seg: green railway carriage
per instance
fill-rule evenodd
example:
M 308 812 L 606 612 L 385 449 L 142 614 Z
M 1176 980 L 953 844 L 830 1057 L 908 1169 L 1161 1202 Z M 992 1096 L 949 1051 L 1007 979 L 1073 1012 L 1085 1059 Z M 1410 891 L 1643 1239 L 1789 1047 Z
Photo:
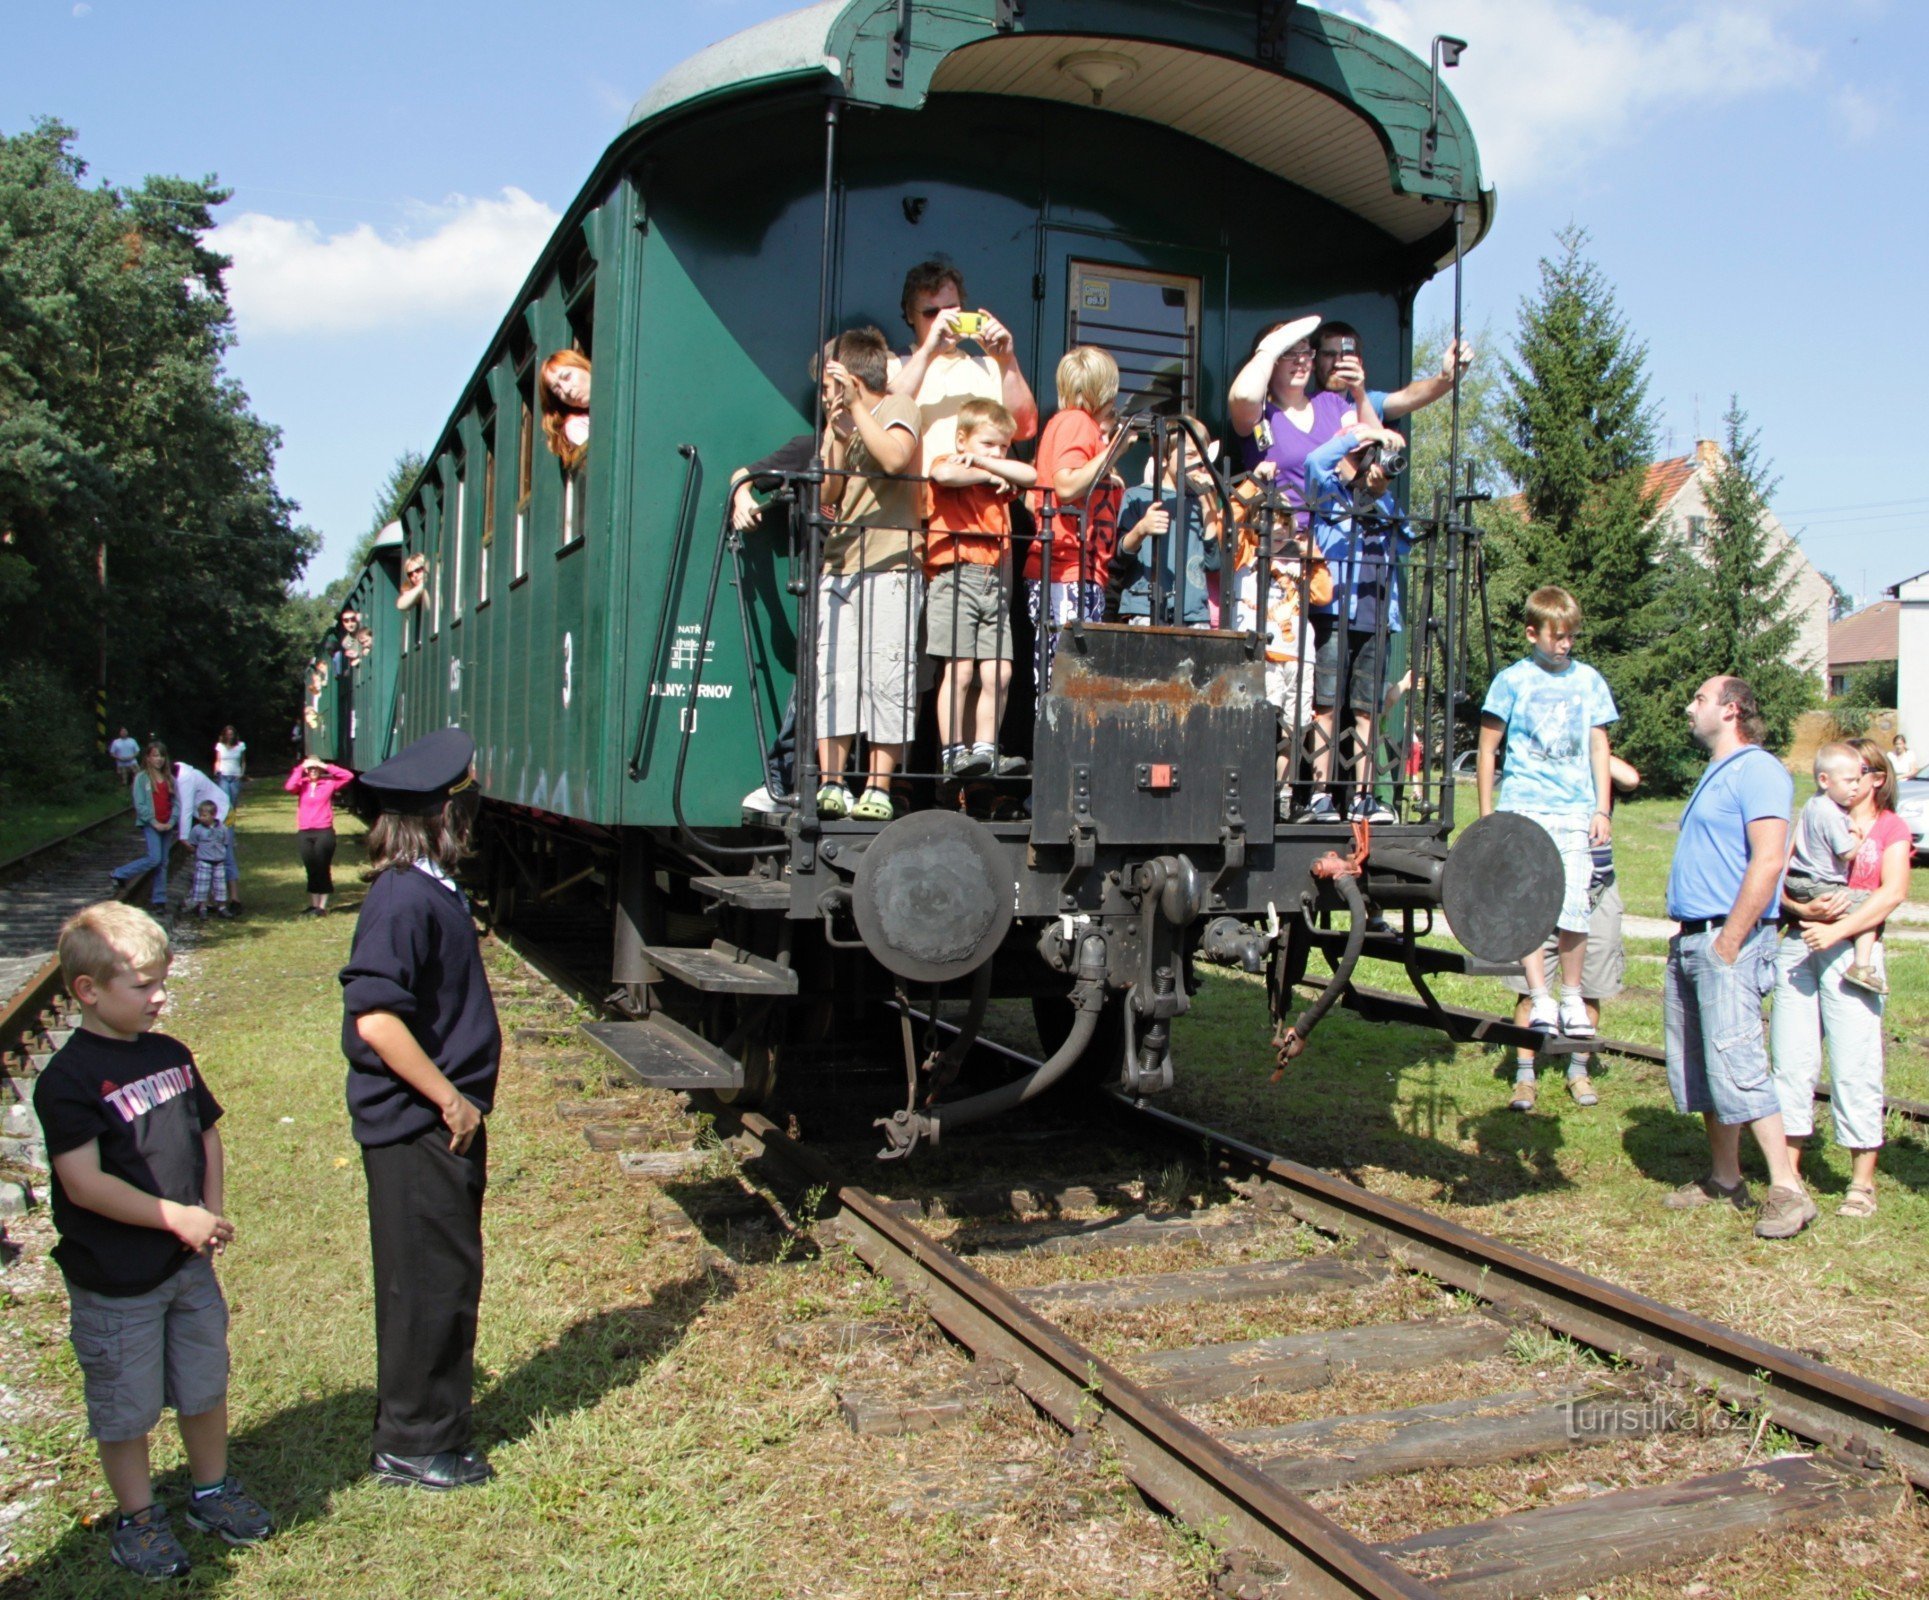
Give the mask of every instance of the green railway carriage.
M 374 644 L 365 656 L 335 666 L 339 641 L 333 628 L 323 639 L 317 658 L 330 661 L 329 683 L 314 703 L 318 719 L 307 731 L 304 748 L 310 753 L 359 771 L 382 761 L 394 721 L 404 619 L 396 607 L 403 544 L 400 524 L 390 524 L 378 537 L 369 558 L 342 604 L 354 607 L 369 630 Z
M 1359 948 L 1327 915 L 1364 884 L 1378 906 L 1429 912 L 1447 891 L 1453 657 L 1465 641 L 1464 567 L 1443 556 L 1424 623 L 1445 742 L 1438 775 L 1364 873 L 1317 878 L 1313 864 L 1348 836 L 1271 827 L 1272 742 L 1250 634 L 1081 629 L 1036 717 L 1034 814 L 981 822 L 933 809 L 880 828 L 818 817 L 809 791 L 788 816 L 752 827 L 741 811 L 797 672 L 810 677 L 808 555 L 816 543 L 726 538 L 730 473 L 817 424 L 810 359 L 826 332 L 870 322 L 905 345 L 898 290 L 909 265 L 942 254 L 1012 331 L 1019 360 L 1048 413 L 1056 362 L 1075 343 L 1113 348 L 1135 406 L 1222 418 L 1227 385 L 1260 327 L 1309 305 L 1357 325 L 1386 389 L 1406 381 L 1416 290 L 1490 228 L 1495 210 L 1466 121 L 1434 68 L 1364 27 L 1282 0 L 825 0 L 725 40 L 674 70 L 643 98 L 563 219 L 471 377 L 402 515 L 404 549 L 430 559 L 429 594 L 379 646 L 348 746 L 360 767 L 450 722 L 475 734 L 487 807 L 483 880 L 498 916 L 576 911 L 611 930 L 613 979 L 641 1019 L 603 1040 L 653 1080 L 765 1094 L 776 1051 L 906 980 L 1073 999 L 1076 1041 L 1113 1039 L 1112 1078 L 1142 1091 L 1170 1078 L 1167 1034 L 1201 950 L 1270 955 L 1279 989 L 1290 992 L 1312 947 Z M 571 347 L 594 362 L 588 453 L 573 473 L 544 444 L 536 382 L 545 355 Z M 1167 737 L 1189 765 L 1184 797 L 1131 785 L 1132 762 Z M 1520 943 L 1540 909 L 1486 906 L 1474 895 L 1454 924 Z M 372 615 L 391 618 L 395 552 L 382 551 L 363 581 Z M 905 921 L 978 929 L 942 953 Z M 817 481 L 796 481 L 800 527 L 815 525 Z M 906 1112 L 893 1136 L 902 1149 L 937 1126 Z M 1439 549 L 1465 552 L 1467 535 L 1443 527 Z

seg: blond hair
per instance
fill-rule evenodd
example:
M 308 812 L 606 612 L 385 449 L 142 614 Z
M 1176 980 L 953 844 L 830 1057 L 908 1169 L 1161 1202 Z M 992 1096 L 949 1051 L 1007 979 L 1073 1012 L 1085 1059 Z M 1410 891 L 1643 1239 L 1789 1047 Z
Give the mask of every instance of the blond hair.
M 956 437 L 962 439 L 977 429 L 988 426 L 1005 435 L 1008 442 L 1016 434 L 1016 422 L 1010 411 L 998 401 L 981 397 L 972 397 L 961 406 L 956 417 Z
M 1548 585 L 1534 590 L 1525 600 L 1524 613 L 1526 625 L 1537 630 L 1550 626 L 1577 632 L 1582 622 L 1581 607 L 1572 594 L 1560 586 Z
M 1858 752 L 1850 743 L 1838 741 L 1823 744 L 1816 750 L 1813 762 L 1813 770 L 1818 776 L 1824 771 L 1859 767 L 1862 759 Z
M 138 908 L 115 901 L 104 901 L 89 906 L 71 916 L 60 930 L 56 946 L 63 978 L 70 992 L 79 976 L 89 976 L 99 983 L 107 983 L 120 973 L 165 963 L 170 953 L 167 933 L 155 919 Z
M 1060 361 L 1056 370 L 1057 397 L 1061 409 L 1077 408 L 1095 415 L 1116 401 L 1119 390 L 1119 373 L 1116 361 L 1109 352 L 1097 346 L 1083 345 L 1072 348 Z

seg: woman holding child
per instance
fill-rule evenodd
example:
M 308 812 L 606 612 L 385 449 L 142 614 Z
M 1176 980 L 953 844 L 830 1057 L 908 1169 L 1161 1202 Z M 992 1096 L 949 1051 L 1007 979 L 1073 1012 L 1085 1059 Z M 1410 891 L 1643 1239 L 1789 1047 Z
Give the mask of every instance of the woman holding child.
M 1773 1074 L 1792 1161 L 1797 1164 L 1813 1127 L 1813 1099 L 1825 1044 L 1831 1067 L 1831 1105 L 1836 1141 L 1850 1152 L 1850 1184 L 1837 1214 L 1854 1218 L 1874 1216 L 1877 1208 L 1875 1176 L 1884 1116 L 1883 994 L 1846 983 L 1857 934 L 1876 929 L 1906 899 L 1912 851 L 1911 831 L 1893 809 L 1894 775 L 1885 754 L 1869 739 L 1847 741 L 1859 764 L 1858 784 L 1847 814 L 1856 846 L 1845 889 L 1803 901 L 1783 892 L 1784 933 L 1779 952 L 1769 1034 Z

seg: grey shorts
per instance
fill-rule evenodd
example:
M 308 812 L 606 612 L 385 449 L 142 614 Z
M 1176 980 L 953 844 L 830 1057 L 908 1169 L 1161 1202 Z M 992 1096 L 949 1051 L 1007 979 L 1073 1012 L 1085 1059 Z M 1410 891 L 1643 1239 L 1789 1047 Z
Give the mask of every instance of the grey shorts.
M 1340 696 L 1343 665 L 1348 662 L 1346 697 L 1352 710 L 1368 714 L 1380 708 L 1385 688 L 1385 675 L 1378 633 L 1336 629 L 1316 652 L 1313 694 L 1314 705 L 1323 710 L 1335 709 Z
M 69 1282 L 71 1338 L 82 1374 L 90 1435 L 105 1444 L 139 1439 L 152 1432 L 166 1406 L 187 1417 L 210 1410 L 225 1398 L 228 1386 L 227 1308 L 210 1259 L 195 1255 L 160 1287 L 137 1296 L 104 1296 Z
M 1009 581 L 1004 567 L 960 561 L 931 578 L 925 601 L 925 649 L 929 656 L 949 660 L 1012 660 L 1013 652 Z
M 862 734 L 876 744 L 908 743 L 914 730 L 917 695 L 915 665 L 923 581 L 921 572 L 894 570 L 823 577 L 819 582 L 817 735 L 824 738 Z
M 1582 993 L 1585 998 L 1599 1002 L 1617 997 L 1624 985 L 1626 959 L 1623 938 L 1623 903 L 1617 881 L 1611 879 L 1599 892 L 1589 891 L 1588 939 L 1583 958 Z M 1557 935 L 1551 935 L 1542 950 L 1552 974 L 1557 957 Z M 1502 980 L 1518 995 L 1529 993 L 1525 977 Z
M 1787 897 L 1804 904 L 1840 893 L 1848 893 L 1850 906 L 1858 906 L 1868 899 L 1871 891 L 1847 889 L 1845 884 L 1827 881 L 1802 873 L 1791 871 L 1785 876 L 1783 887 Z
M 1781 1112 L 1781 1104 L 1772 1080 L 1764 1026 L 1763 1001 L 1774 985 L 1777 954 L 1777 928 L 1773 922 L 1760 925 L 1746 940 L 1734 964 L 1723 963 L 1714 951 L 1719 925 L 1693 934 L 1677 934 L 1670 942 L 1663 997 L 1668 1080 L 1676 1108 L 1685 1113 L 1712 1113 L 1723 1125 L 1736 1125 Z

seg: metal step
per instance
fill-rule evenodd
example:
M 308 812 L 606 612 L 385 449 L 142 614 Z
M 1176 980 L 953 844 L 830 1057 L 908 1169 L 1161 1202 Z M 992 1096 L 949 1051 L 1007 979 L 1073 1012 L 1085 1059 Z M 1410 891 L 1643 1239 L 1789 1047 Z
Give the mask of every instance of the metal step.
M 693 989 L 706 993 L 745 996 L 793 996 L 799 991 L 796 972 L 743 950 L 726 941 L 717 939 L 707 948 L 673 946 L 646 946 L 643 953 L 648 961 Z
M 741 1067 L 725 1053 L 661 1013 L 653 1013 L 641 1020 L 582 1023 L 581 1032 L 594 1044 L 614 1058 L 628 1076 L 644 1086 L 676 1090 L 731 1090 L 743 1087 Z
M 790 907 L 791 887 L 787 878 L 774 879 L 757 876 L 726 876 L 722 877 L 698 877 L 691 879 L 691 886 L 699 895 L 745 909 L 763 912 L 786 912 Z

